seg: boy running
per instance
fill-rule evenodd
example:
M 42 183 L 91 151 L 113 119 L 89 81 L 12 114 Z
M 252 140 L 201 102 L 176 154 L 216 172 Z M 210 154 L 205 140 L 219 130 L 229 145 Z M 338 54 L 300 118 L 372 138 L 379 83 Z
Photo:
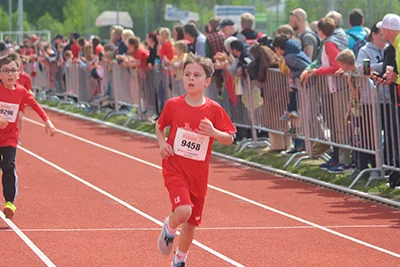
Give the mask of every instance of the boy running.
M 214 70 L 212 60 L 199 56 L 189 55 L 184 65 L 183 81 L 186 94 L 168 100 L 156 124 L 156 132 L 161 152 L 164 183 L 168 191 L 172 207 L 172 212 L 165 220 L 158 241 L 158 247 L 161 253 L 167 255 L 171 253 L 177 228 L 182 225 L 178 246 L 171 267 L 184 267 L 189 249 L 194 237 L 195 228 L 200 225 L 208 181 L 208 173 L 212 147 L 214 139 L 226 145 L 230 145 L 233 141 L 233 134 L 236 133 L 236 129 L 226 113 L 218 103 L 204 96 L 204 91 L 210 84 Z M 166 126 L 170 126 L 169 139 L 165 140 L 165 131 Z
M 21 85 L 33 95 L 32 88 L 32 82 L 30 77 L 29 74 L 24 71 L 26 67 L 29 62 L 28 58 L 24 56 L 21 57 L 19 79 L 18 77 L 17 83 Z M 22 129 L 22 123 L 25 112 L 26 104 L 25 105 L 21 107 L 19 112 L 18 115 L 18 126 L 19 134 L 21 133 Z M 19 144 L 21 144 L 20 139 L 19 140 Z
M 18 190 L 17 186 L 18 178 L 16 174 L 16 167 L 15 163 L 16 153 L 16 149 L 18 141 L 18 115 L 22 108 L 27 104 L 33 108 L 45 123 L 45 130 L 53 136 L 56 130 L 51 122 L 45 112 L 36 101 L 31 93 L 18 83 L 19 75 L 19 66 L 20 60 L 18 54 L 12 53 L 0 58 L 0 167 L 2 170 L 2 178 L 3 192 L 6 202 L 3 211 L 7 219 L 13 219 L 16 209 L 14 203 Z

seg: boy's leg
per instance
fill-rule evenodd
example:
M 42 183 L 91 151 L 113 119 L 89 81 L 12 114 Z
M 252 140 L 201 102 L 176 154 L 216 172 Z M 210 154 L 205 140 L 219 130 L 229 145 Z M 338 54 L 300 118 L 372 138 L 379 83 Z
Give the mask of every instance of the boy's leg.
M 188 221 L 192 214 L 192 209 L 193 205 L 191 200 L 190 193 L 188 186 L 184 181 L 178 180 L 169 183 L 167 187 L 169 194 L 170 199 L 172 206 L 172 213 L 165 220 L 160 234 L 158 240 L 158 248 L 162 254 L 167 255 L 171 253 L 173 248 L 173 242 L 175 237 L 176 229 L 181 225 Z
M 18 178 L 16 174 L 15 158 L 16 156 L 16 147 L 0 147 L 0 153 L 2 156 L 1 166 L 3 174 L 2 175 L 3 194 L 6 201 L 6 205 L 3 211 L 8 219 L 12 219 L 16 210 L 13 204 L 17 195 L 18 191 Z
M 191 200 L 193 204 L 193 210 L 191 215 L 188 221 L 183 224 L 180 236 L 179 237 L 178 247 L 177 249 L 171 266 L 176 267 L 185 266 L 185 264 L 190 247 L 194 238 L 195 232 L 195 228 L 199 226 L 201 222 L 204 204 L 204 197 L 200 198 L 191 195 Z

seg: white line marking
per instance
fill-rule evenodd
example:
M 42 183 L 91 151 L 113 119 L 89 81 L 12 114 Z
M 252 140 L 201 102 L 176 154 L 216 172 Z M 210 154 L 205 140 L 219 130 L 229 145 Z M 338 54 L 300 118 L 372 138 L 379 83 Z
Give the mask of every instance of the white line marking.
M 149 220 L 162 227 L 163 223 L 155 218 L 132 206 L 111 194 L 90 183 L 55 164 L 38 155 L 23 147 L 19 146 L 18 148 L 30 155 L 51 166 L 61 172 L 80 182 L 85 185 L 102 194 L 112 199 L 118 203 Z M 194 244 L 210 253 L 223 260 L 233 265 L 234 266 L 243 267 L 245 266 L 231 259 L 219 252 L 218 252 L 211 248 L 193 239 L 193 244 Z M 181 232 L 177 232 L 178 236 Z
M 157 228 L 51 228 L 43 229 L 39 228 L 25 229 L 21 229 L 21 231 L 26 232 L 82 232 L 121 231 L 144 231 L 142 232 L 151 231 L 160 231 L 161 227 Z M 273 226 L 269 227 L 264 227 L 202 227 L 196 228 L 196 231 L 223 231 L 240 230 L 238 231 L 247 230 L 278 230 L 301 229 L 306 229 L 319 230 L 314 227 L 310 226 Z M 396 225 L 340 225 L 338 226 L 325 226 L 323 227 L 332 228 L 358 229 L 363 228 L 400 228 L 400 226 Z M 13 232 L 13 229 L 2 229 L 0 232 Z
M 0 213 L 0 217 L 12 230 L 9 231 L 14 231 L 29 247 L 46 265 L 47 266 L 52 266 L 50 267 L 56 266 L 37 246 L 15 225 L 12 221 L 4 217 L 6 216 L 1 212 Z
M 400 254 L 391 251 L 371 244 L 361 240 L 352 237 L 330 229 L 312 222 L 298 217 L 276 209 L 247 198 L 231 192 L 209 184 L 208 185 L 209 188 L 219 192 L 233 197 L 254 205 L 289 218 L 319 229 L 332 234 L 343 238 L 356 243 L 376 250 L 398 258 L 400 258 Z M 75 135 L 59 129 L 56 131 L 65 135 L 100 148 L 125 157 L 142 163 L 160 170 L 162 170 L 161 166 L 157 165 L 122 152 L 108 147 L 94 142 Z M 26 120 L 34 124 L 44 127 L 44 124 L 31 119 L 25 117 Z

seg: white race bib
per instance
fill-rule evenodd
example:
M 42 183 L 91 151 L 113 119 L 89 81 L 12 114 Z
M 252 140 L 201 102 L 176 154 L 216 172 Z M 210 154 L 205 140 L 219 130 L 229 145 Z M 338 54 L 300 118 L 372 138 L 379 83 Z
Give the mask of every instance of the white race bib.
M 15 122 L 17 117 L 19 108 L 19 104 L 15 104 L 3 102 L 0 101 L 0 116 L 1 116 L 7 120 L 8 122 L 13 123 Z
M 210 137 L 206 136 L 193 132 L 185 130 L 181 128 L 177 128 L 177 130 L 174 142 L 174 153 L 183 157 L 199 161 L 204 161 L 206 157 L 208 149 Z

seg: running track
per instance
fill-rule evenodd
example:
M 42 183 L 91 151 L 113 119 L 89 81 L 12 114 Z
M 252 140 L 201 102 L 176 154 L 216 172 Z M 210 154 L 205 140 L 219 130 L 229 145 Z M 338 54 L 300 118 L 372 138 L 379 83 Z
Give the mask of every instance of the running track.
M 91 123 L 48 112 L 59 132 L 52 138 L 46 136 L 40 120 L 30 109 L 23 126 L 22 143 L 17 155 L 17 170 L 20 177 L 16 216 L 12 223 L 2 216 L 0 222 L 0 249 L 2 253 L 1 266 L 169 266 L 171 258 L 159 255 L 156 244 L 161 222 L 168 214 L 170 207 L 159 166 L 161 162 L 156 142 L 145 137 L 135 136 Z M 400 266 L 400 211 L 323 188 L 213 158 L 210 172 L 210 186 L 206 202 L 202 226 L 196 233 L 196 240 L 189 255 L 188 266 L 359 266 Z

